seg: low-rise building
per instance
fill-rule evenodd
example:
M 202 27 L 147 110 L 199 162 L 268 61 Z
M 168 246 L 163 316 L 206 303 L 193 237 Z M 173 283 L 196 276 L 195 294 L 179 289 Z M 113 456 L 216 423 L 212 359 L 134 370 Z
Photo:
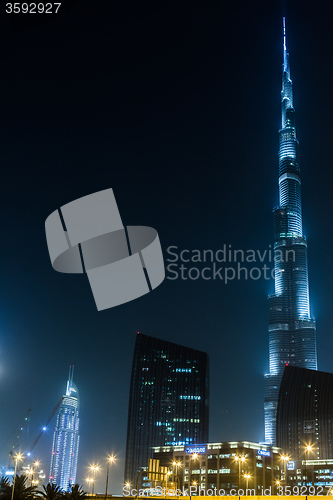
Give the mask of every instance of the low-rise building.
M 216 488 L 222 494 L 230 494 L 230 490 L 242 490 L 251 489 L 253 494 L 258 495 L 263 494 L 264 490 L 271 488 L 270 494 L 276 494 L 281 480 L 281 471 L 285 467 L 281 461 L 281 452 L 279 448 L 253 442 L 243 441 L 239 442 L 232 442 L 210 443 L 199 445 L 153 447 L 154 459 L 159 460 L 160 466 L 170 467 L 170 479 L 181 488 L 188 488 L 194 485 L 205 491 Z M 246 494 L 239 491 L 239 495 Z

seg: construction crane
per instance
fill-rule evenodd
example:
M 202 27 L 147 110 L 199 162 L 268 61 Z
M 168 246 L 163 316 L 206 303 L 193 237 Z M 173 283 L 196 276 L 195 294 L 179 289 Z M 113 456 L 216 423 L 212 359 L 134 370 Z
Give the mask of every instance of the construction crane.
M 50 414 L 45 426 L 43 426 L 40 432 L 34 441 L 29 449 L 29 450 L 26 455 L 29 456 L 30 456 L 33 450 L 37 444 L 39 440 L 43 434 L 47 429 L 47 427 L 51 421 L 57 410 L 62 402 L 64 398 L 63 396 L 57 403 Z
M 64 398 L 63 396 L 57 403 L 50 414 L 48 419 L 46 423 L 42 428 L 33 442 L 26 453 L 24 453 L 24 461 L 21 463 L 23 464 L 26 458 L 30 456 L 33 450 L 41 437 L 46 430 L 53 417 L 61 404 Z M 20 437 L 22 431 L 24 427 L 20 425 L 20 430 L 18 435 L 16 439 L 17 439 L 17 444 L 14 445 L 11 450 L 9 454 L 15 465 L 15 459 L 14 454 L 19 448 L 20 444 L 18 441 Z M 29 421 L 29 416 L 31 409 L 29 409 L 28 412 L 27 417 L 25 417 L 24 421 Z
M 13 458 L 14 454 L 18 452 L 20 450 L 22 434 L 24 430 L 28 431 L 30 419 L 30 415 L 31 409 L 28 409 L 27 412 L 20 422 L 18 428 L 17 434 L 15 438 L 14 439 L 14 443 L 11 447 L 9 454 L 10 458 L 12 458 Z M 9 462 L 8 467 L 10 467 L 11 466 L 9 458 Z

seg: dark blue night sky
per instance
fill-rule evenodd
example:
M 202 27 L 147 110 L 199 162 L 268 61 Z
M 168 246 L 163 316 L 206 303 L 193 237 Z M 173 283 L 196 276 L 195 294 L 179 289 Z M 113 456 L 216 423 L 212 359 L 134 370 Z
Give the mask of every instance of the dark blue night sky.
M 273 242 L 272 208 L 277 204 L 278 150 L 282 53 L 282 10 L 280 2 L 220 2 L 80 0 L 63 17 L 29 27 L 1 16 L 1 189 L 2 217 L 0 324 L 0 388 L 3 408 L 0 414 L 0 461 L 4 466 L 19 423 L 28 408 L 32 408 L 29 439 L 32 443 L 65 389 L 69 365 L 75 364 L 74 380 L 81 395 L 78 482 L 83 483 L 89 463 L 104 465 L 107 453 L 117 454 L 109 490 L 119 493 L 123 478 L 130 372 L 136 331 L 203 350 L 210 355 L 210 441 L 263 440 L 263 374 L 268 371 L 267 295 L 273 291 L 273 280 L 195 280 L 167 279 L 155 291 L 125 305 L 97 312 L 86 276 L 57 274 L 50 265 L 44 230 L 45 219 L 55 208 L 80 197 L 112 186 L 124 224 L 156 227 L 166 259 L 170 245 L 182 250 L 222 249 L 224 245 L 237 249 L 266 251 Z M 287 31 L 301 163 L 304 231 L 309 241 L 309 274 L 311 307 L 317 323 L 318 369 L 332 372 L 331 302 L 332 264 L 332 111 L 332 28 L 327 2 L 294 1 L 287 5 Z M 54 419 L 34 450 L 48 474 Z M 99 476 L 96 491 L 104 491 L 105 470 Z

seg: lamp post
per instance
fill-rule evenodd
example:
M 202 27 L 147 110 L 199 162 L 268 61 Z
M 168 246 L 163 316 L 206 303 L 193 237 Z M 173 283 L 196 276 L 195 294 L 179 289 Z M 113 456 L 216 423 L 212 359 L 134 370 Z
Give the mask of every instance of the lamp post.
M 251 477 L 251 475 L 249 474 L 244 474 L 244 478 L 246 479 L 246 491 L 248 488 L 248 484 L 249 480 Z
M 198 454 L 197 453 L 193 453 L 191 456 L 190 466 L 189 483 L 191 486 L 191 481 L 192 471 L 193 467 L 191 466 L 192 462 L 193 461 L 197 459 L 198 458 Z
M 307 461 L 309 453 L 310 452 L 312 451 L 312 445 L 306 445 L 305 450 L 305 485 L 306 485 L 308 480 L 307 465 Z M 311 480 L 311 484 L 312 486 L 312 482 Z
M 172 464 L 173 468 L 175 468 L 175 473 L 177 477 L 178 473 L 178 467 L 181 467 L 182 465 L 182 463 L 178 461 L 179 462 L 173 461 Z
M 241 463 L 244 463 L 246 459 L 245 458 L 244 456 L 237 456 L 236 455 L 235 460 L 238 464 L 239 468 L 239 478 L 238 487 L 240 490 L 241 474 Z
M 90 485 L 93 481 L 93 479 L 91 478 L 86 478 L 86 482 L 88 483 L 88 492 L 87 492 L 89 495 L 90 491 Z
M 13 482 L 12 491 L 11 500 L 13 500 L 14 496 L 14 492 L 16 476 L 17 468 L 18 461 L 22 459 L 23 457 L 23 455 L 21 454 L 17 454 L 15 457 L 14 461 L 15 463 L 14 477 Z
M 178 461 L 179 462 L 173 461 L 172 463 L 173 469 L 173 473 L 174 471 L 174 467 L 175 469 L 175 474 L 177 478 L 177 481 L 179 481 L 178 474 L 178 467 L 181 467 L 182 465 L 182 463 Z
M 34 461 L 36 462 L 33 462 L 32 470 L 31 481 L 31 485 L 36 485 L 36 480 L 34 483 L 34 477 L 35 467 L 37 467 L 41 464 L 40 463 L 39 461 Z M 38 486 L 38 482 L 37 480 L 37 484 Z
M 108 490 L 109 471 L 110 462 L 111 464 L 115 461 L 115 457 L 113 456 L 109 456 L 107 462 L 107 468 L 106 483 L 106 487 L 105 500 L 107 500 Z
M 278 489 L 281 483 L 280 484 L 280 480 L 276 480 L 277 492 L 278 494 L 279 490 L 280 489 Z
M 166 474 L 166 490 L 167 492 L 168 484 L 168 477 L 169 477 L 171 473 L 169 470 Z
M 32 474 L 33 474 L 32 470 L 30 466 L 28 466 L 29 468 L 25 470 L 25 474 L 28 476 L 30 476 L 30 486 L 32 486 Z
M 92 495 L 94 495 L 94 491 L 95 481 L 96 472 L 99 471 L 99 466 L 92 465 L 91 467 L 90 465 L 90 469 L 93 473 L 92 486 Z
M 287 456 L 282 455 L 281 458 L 282 462 L 283 460 L 284 466 L 284 481 L 286 487 L 287 485 L 287 478 L 286 474 L 287 462 L 289 461 L 289 457 Z

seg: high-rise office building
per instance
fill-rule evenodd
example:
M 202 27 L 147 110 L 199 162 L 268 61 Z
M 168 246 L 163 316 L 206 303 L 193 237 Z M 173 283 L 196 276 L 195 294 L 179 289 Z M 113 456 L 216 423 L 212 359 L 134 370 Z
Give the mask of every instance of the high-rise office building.
M 315 322 L 310 313 L 307 256 L 307 241 L 303 234 L 301 199 L 301 183 L 298 159 L 298 142 L 296 135 L 293 100 L 292 82 L 290 75 L 289 55 L 287 52 L 285 22 L 284 18 L 283 23 L 283 58 L 281 99 L 282 103 L 282 124 L 279 133 L 279 205 L 274 212 L 275 294 L 269 297 L 269 372 L 265 377 L 265 443 L 276 444 L 276 415 L 280 383 L 285 366 L 289 365 L 316 370 L 317 366 L 316 341 L 316 331 Z
M 208 439 L 208 405 L 209 401 L 208 388 L 208 357 L 206 353 L 139 333 L 136 339 L 131 378 L 125 470 L 125 481 L 135 485 L 138 474 L 147 467 L 149 458 L 153 455 L 152 446 L 179 445 L 185 445 L 205 443 Z M 145 481 L 145 474 L 142 474 L 142 486 L 148 486 L 149 482 Z
M 333 374 L 291 366 L 287 366 L 284 371 L 280 388 L 277 416 L 277 445 L 282 448 L 284 454 L 288 455 L 293 460 L 316 460 L 332 459 L 333 455 Z
M 59 408 L 57 415 L 55 431 L 54 431 L 50 471 L 50 482 L 55 484 L 65 491 L 69 491 L 72 485 L 76 483 L 77 462 L 78 458 L 79 438 L 79 396 L 77 387 L 73 382 L 73 378 L 74 366 L 70 366 L 69 377 L 67 382 L 66 391 Z

